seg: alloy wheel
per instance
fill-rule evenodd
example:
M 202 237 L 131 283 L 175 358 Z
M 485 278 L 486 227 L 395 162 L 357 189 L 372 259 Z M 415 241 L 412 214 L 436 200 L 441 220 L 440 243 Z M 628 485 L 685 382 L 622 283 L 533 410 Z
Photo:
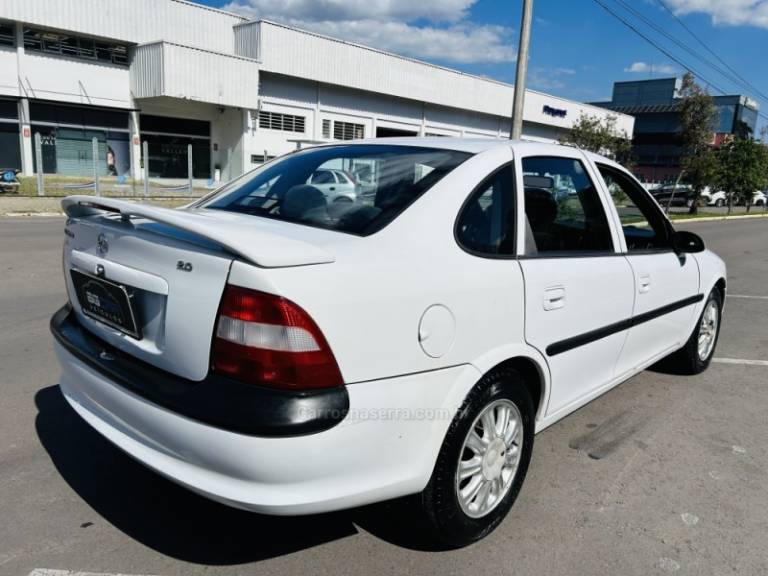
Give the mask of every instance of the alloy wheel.
M 474 421 L 464 440 L 457 469 L 455 483 L 457 498 L 463 512 L 473 518 L 480 518 L 491 512 L 505 497 L 514 481 L 519 465 L 523 439 L 523 421 L 520 411 L 514 403 L 506 399 L 499 399 L 486 406 Z
M 699 359 L 703 362 L 707 360 L 712 352 L 716 339 L 719 319 L 717 302 L 710 300 L 707 305 L 703 313 L 699 329 L 698 344 L 698 353 Z

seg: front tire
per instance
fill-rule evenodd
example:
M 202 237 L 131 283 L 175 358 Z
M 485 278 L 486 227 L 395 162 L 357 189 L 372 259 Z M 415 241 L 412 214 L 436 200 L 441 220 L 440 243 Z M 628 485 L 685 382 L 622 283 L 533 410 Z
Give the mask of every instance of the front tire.
M 724 200 L 722 199 L 717 199 L 715 203 L 715 206 L 719 208 L 723 207 L 725 204 Z
M 501 523 L 516 499 L 525 477 L 532 453 L 535 415 L 533 401 L 518 372 L 510 368 L 499 368 L 485 375 L 467 397 L 451 423 L 445 438 L 429 483 L 420 496 L 422 508 L 437 540 L 453 547 L 465 546 L 486 536 Z
M 676 373 L 694 375 L 703 372 L 709 365 L 714 354 L 721 326 L 723 297 L 716 287 L 710 294 L 693 332 L 684 346 L 668 358 L 669 366 L 673 368 Z

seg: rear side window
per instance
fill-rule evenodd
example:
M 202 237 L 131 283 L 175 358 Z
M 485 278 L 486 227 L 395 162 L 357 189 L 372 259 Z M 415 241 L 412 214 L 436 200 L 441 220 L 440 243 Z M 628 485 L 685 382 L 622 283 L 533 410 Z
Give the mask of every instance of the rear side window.
M 449 150 L 406 146 L 357 144 L 321 147 L 298 152 L 266 165 L 235 181 L 199 207 L 243 213 L 361 235 L 369 235 L 379 230 L 395 218 L 423 193 L 472 155 L 467 153 Z M 342 196 L 337 188 L 335 173 L 347 176 Z
M 313 174 L 311 181 L 312 184 L 330 184 L 335 183 L 334 175 L 331 171 L 327 170 L 319 170 Z
M 611 233 L 606 214 L 598 193 L 582 162 L 576 159 L 560 157 L 527 157 L 522 160 L 525 208 L 527 220 L 526 241 L 526 255 L 554 253 L 565 255 L 576 253 L 614 252 Z
M 508 165 L 498 171 L 482 183 L 473 193 L 463 207 L 457 220 L 456 237 L 461 246 L 470 252 L 480 255 L 514 255 L 515 251 L 515 202 L 512 166 Z
M 659 250 L 667 250 L 671 248 L 670 234 L 666 219 L 648 193 L 631 178 L 620 171 L 605 165 L 597 164 L 598 168 L 610 193 L 620 219 L 624 236 L 628 251 Z

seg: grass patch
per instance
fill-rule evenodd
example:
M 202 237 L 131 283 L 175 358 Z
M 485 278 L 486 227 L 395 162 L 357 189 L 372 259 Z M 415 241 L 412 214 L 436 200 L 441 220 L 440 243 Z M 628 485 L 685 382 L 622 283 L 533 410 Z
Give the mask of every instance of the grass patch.
M 667 214 L 670 220 L 676 221 L 677 220 L 694 220 L 704 218 L 723 218 L 766 215 L 766 210 L 753 210 L 749 212 L 743 212 L 733 213 L 729 215 L 724 213 L 704 212 L 698 212 L 697 214 L 681 213 L 673 213 Z

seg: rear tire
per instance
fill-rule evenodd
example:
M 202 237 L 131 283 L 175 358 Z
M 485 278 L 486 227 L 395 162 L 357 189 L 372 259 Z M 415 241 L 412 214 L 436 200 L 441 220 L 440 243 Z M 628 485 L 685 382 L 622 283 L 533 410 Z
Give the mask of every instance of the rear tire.
M 499 368 L 485 375 L 470 393 L 453 419 L 445 438 L 429 483 L 420 496 L 421 506 L 435 539 L 452 547 L 461 547 L 481 539 L 491 532 L 501 523 L 516 499 L 525 477 L 532 453 L 535 415 L 533 401 L 518 372 L 510 368 Z
M 715 287 L 710 294 L 706 302 L 703 310 L 690 337 L 683 347 L 665 359 L 664 363 L 676 373 L 692 375 L 701 373 L 709 366 L 715 350 L 720 331 L 723 299 L 719 290 Z

